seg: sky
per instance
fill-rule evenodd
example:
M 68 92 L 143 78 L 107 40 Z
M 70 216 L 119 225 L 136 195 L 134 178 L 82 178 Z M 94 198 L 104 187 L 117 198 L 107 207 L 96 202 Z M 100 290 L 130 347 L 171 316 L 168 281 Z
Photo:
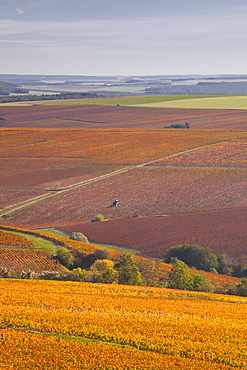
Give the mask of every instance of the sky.
M 126 75 L 133 76 L 152 75 L 213 74 L 247 74 L 247 0 L 65 0 L 0 0 L 0 73 L 7 74 L 89 75 Z

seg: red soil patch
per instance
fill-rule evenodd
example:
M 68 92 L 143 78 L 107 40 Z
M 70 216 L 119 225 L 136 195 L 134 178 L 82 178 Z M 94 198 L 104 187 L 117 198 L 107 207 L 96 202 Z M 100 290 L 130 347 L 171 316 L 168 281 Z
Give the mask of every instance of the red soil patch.
M 38 106 L 0 106 L 0 116 L 5 118 L 6 120 L 1 121 L 1 127 L 84 127 L 97 128 L 101 127 L 130 128 L 160 128 L 174 124 L 179 124 L 189 122 L 192 128 L 199 129 L 246 129 L 247 125 L 247 110 L 228 110 L 206 109 L 161 108 L 138 107 L 128 106 L 121 106 L 87 105 L 77 106 L 73 105 L 69 106 L 44 106 L 40 105 Z
M 93 242 L 109 244 L 132 248 L 139 251 L 143 255 L 151 257 L 163 258 L 165 251 L 172 246 L 183 244 L 198 244 L 205 247 L 209 247 L 218 255 L 226 252 L 234 261 L 243 260 L 247 260 L 247 206 L 242 207 L 236 207 L 207 210 L 199 212 L 191 212 L 183 214 L 174 214 L 168 217 L 150 217 L 118 219 L 109 221 L 90 223 L 77 223 L 61 226 L 60 229 L 69 233 L 75 231 L 79 231 L 83 233 Z

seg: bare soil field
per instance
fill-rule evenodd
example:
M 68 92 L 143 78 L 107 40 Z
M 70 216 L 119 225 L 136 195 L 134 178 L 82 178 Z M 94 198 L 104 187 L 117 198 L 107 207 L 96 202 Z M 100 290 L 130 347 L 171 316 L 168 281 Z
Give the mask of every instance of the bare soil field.
M 65 127 L 96 128 L 159 128 L 173 124 L 184 124 L 188 121 L 193 129 L 246 129 L 247 125 L 247 110 L 196 109 L 172 108 L 151 108 L 145 107 L 123 106 L 89 105 L 71 105 L 62 106 L 34 105 L 32 106 L 0 106 L 0 117 L 4 118 L 1 122 L 1 127 L 41 127 L 52 128 L 56 127 L 61 128 Z
M 199 212 L 194 211 L 182 214 L 175 214 L 165 217 L 143 217 L 118 219 L 101 222 L 90 223 L 77 223 L 61 226 L 60 229 L 66 232 L 79 231 L 85 234 L 92 241 L 98 243 L 115 245 L 128 247 L 140 251 L 141 255 L 158 258 L 163 258 L 165 252 L 169 247 L 181 244 L 196 244 L 212 248 L 217 255 L 227 253 L 235 262 L 247 260 L 247 206 L 234 207 L 206 210 Z

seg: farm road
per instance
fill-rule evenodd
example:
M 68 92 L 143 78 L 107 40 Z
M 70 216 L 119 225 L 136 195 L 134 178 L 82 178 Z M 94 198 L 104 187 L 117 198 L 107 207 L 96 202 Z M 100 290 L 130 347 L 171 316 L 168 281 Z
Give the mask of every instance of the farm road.
M 163 157 L 157 158 L 147 162 L 140 164 L 135 165 L 131 165 L 115 171 L 96 177 L 86 180 L 82 182 L 71 185 L 64 188 L 52 189 L 38 189 L 41 190 L 47 191 L 47 193 L 40 196 L 29 199 L 24 202 L 16 203 L 18 204 L 11 205 L 0 211 L 0 217 L 9 215 L 24 208 L 40 201 L 50 196 L 54 196 L 78 187 L 86 185 L 96 181 L 99 181 L 108 177 L 115 176 L 131 170 L 135 168 L 145 167 L 146 166 L 151 165 L 157 162 L 180 155 L 180 154 L 192 152 L 202 148 L 210 147 L 223 144 L 222 143 L 230 142 L 227 140 L 221 142 L 209 144 L 193 148 L 167 155 Z M 29 189 L 23 187 L 22 189 Z M 8 188 L 7 186 L 3 188 Z

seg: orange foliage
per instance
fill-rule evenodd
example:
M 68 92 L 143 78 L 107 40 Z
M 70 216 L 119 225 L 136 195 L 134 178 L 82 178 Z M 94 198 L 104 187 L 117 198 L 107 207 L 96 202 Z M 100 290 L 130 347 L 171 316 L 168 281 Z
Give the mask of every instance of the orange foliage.
M 228 140 L 236 140 L 246 138 L 247 133 L 241 132 L 218 131 L 213 133 L 210 130 L 206 131 L 186 131 L 142 130 L 123 130 L 117 129 L 111 130 L 91 130 L 87 129 L 81 130 L 51 130 L 43 131 L 32 129 L 23 129 L 18 131 L 19 138 L 26 141 L 21 146 L 9 145 L 2 151 L 1 156 L 5 158 L 51 158 L 79 159 L 83 160 L 84 164 L 94 163 L 101 164 L 138 164 L 168 155 L 197 147 Z M 16 130 L 8 130 L 9 139 L 12 138 L 14 143 L 16 134 Z M 6 131 L 2 128 L 0 131 L 1 140 L 5 141 Z
M 34 243 L 23 236 L 14 233 L 6 232 L 0 230 L 0 245 L 5 246 L 21 246 L 19 247 L 28 246 L 34 246 Z
M 208 370 L 210 365 L 210 370 L 229 370 L 229 366 L 214 363 L 210 363 L 195 359 L 179 358 L 170 355 L 151 352 L 140 351 L 136 349 L 122 346 L 113 346 L 98 342 L 82 342 L 74 338 L 70 338 L 59 336 L 45 336 L 37 334 L 22 332 L 16 330 L 2 329 L 1 333 L 3 341 L 3 349 L 5 350 L 0 352 L 0 365 L 2 370 L 10 370 L 18 368 L 18 370 L 42 370 L 46 369 L 55 370 L 97 370 L 174 370 L 178 369 L 183 370 L 194 370 L 203 369 Z
M 167 166 L 205 166 L 228 167 L 247 167 L 247 140 L 243 141 L 233 142 L 229 142 L 221 143 L 194 150 L 184 153 L 172 156 L 163 160 L 160 160 L 154 163 L 154 165 Z
M 247 298 L 196 292 L 179 291 L 166 289 L 112 285 L 50 281 L 23 281 L 2 279 L 0 283 L 0 291 L 2 298 L 0 305 L 0 324 L 2 328 L 18 329 L 22 331 L 30 331 L 69 335 L 94 339 L 101 341 L 130 346 L 139 350 L 139 355 L 145 357 L 149 352 L 172 356 L 173 361 L 177 360 L 177 364 L 180 369 L 179 362 L 189 370 L 191 362 L 185 363 L 185 359 L 192 359 L 199 369 L 206 365 L 211 369 L 215 365 L 227 365 L 226 369 L 246 367 L 246 342 L 247 330 L 245 319 Z M 25 334 L 20 334 L 20 338 L 24 340 L 22 346 L 16 346 L 19 350 L 19 358 L 27 359 L 30 352 L 30 341 L 25 341 Z M 56 346 L 50 346 L 57 361 L 62 361 L 68 358 L 68 352 L 58 351 Z M 112 353 L 110 349 L 101 358 L 104 363 L 100 362 L 101 369 L 108 369 L 107 364 Z M 14 332 L 5 332 L 10 337 L 6 344 L 11 348 L 11 343 L 18 343 L 18 335 Z M 71 356 L 75 361 L 79 358 L 78 351 L 73 351 Z M 56 339 L 46 338 L 43 343 L 53 343 Z M 14 350 L 9 360 L 17 361 Z M 65 342 L 59 338 L 57 343 L 64 347 Z M 126 369 L 139 368 L 138 363 L 133 367 L 127 367 L 127 362 Z M 34 352 L 39 362 L 39 352 Z M 37 333 L 36 340 L 42 340 Z M 73 341 L 76 348 L 80 345 Z
M 35 272 L 50 271 L 58 271 L 62 272 L 66 269 L 57 261 L 52 259 L 50 255 L 46 252 L 41 250 L 36 250 L 24 249 L 26 250 L 0 248 L 0 266 L 8 269 L 15 272 L 19 272 L 23 270 L 27 271 L 28 270 Z

